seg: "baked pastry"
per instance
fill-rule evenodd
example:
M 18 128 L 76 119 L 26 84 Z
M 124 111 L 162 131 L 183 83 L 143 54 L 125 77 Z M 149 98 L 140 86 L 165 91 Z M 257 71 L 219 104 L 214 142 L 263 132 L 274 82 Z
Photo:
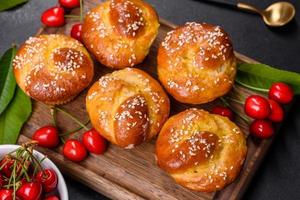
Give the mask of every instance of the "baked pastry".
M 169 114 L 170 106 L 169 99 L 158 82 L 146 73 L 138 69 L 132 68 L 126 68 L 101 77 L 89 90 L 86 99 L 86 108 L 93 126 L 101 135 L 114 144 L 124 148 L 132 148 L 135 146 L 156 136 Z
M 238 127 L 227 118 L 219 115 L 211 114 L 203 110 L 195 109 L 188 109 L 168 119 L 164 125 L 158 137 L 156 144 L 156 153 L 158 166 L 168 172 L 175 180 L 179 184 L 190 189 L 203 192 L 212 192 L 221 189 L 236 179 L 239 173 L 245 158 L 247 149 L 245 137 Z
M 209 102 L 227 93 L 231 88 L 233 84 L 236 72 L 236 60 L 233 51 L 233 47 L 228 35 L 220 27 L 207 24 L 201 24 L 193 22 L 192 23 L 188 23 L 168 33 L 164 40 L 159 47 L 158 56 L 158 67 L 157 67 L 159 78 L 166 90 L 177 100 L 183 103 L 196 104 L 200 104 Z
M 34 99 L 51 105 L 56 105 L 65 103 L 71 100 L 81 92 L 85 88 L 89 85 L 92 80 L 94 73 L 94 69 L 93 62 L 89 54 L 82 44 L 69 36 L 56 34 L 52 34 L 50 35 L 41 35 L 29 38 L 21 47 L 18 51 L 13 62 L 14 72 L 17 84 L 25 93 Z
M 103 3 L 91 10 L 86 16 L 83 25 L 82 32 L 82 36 L 84 44 L 100 63 L 108 67 L 121 69 L 122 68 L 133 66 L 142 62 L 149 52 L 150 47 L 157 35 L 159 26 L 158 17 L 154 9 L 148 4 L 140 0 L 112 0 Z

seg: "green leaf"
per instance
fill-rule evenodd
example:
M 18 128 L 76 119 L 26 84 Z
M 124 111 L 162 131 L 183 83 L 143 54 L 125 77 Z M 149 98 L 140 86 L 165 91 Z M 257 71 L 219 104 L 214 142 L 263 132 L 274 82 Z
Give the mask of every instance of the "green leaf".
M 22 4 L 28 2 L 28 0 L 0 0 L 0 11 L 2 11 L 10 9 Z
M 256 91 L 267 92 L 269 91 L 269 89 L 273 83 L 278 82 L 283 82 L 289 84 L 293 89 L 295 94 L 300 94 L 300 74 L 293 72 L 282 70 L 277 69 L 264 64 L 249 64 L 245 63 L 243 64 L 239 64 L 238 69 L 237 77 L 236 78 L 236 82 L 245 87 Z
M 18 87 L 17 86 L 16 91 L 13 100 L 12 100 L 7 108 L 0 116 L 0 144 L 15 144 L 18 138 L 21 129 L 24 123 L 26 122 L 30 115 L 32 110 L 31 101 L 29 97 Z
M 16 52 L 16 48 L 14 47 L 6 51 L 0 60 L 0 115 L 5 109 L 13 97 L 16 85 L 16 82 L 13 73 L 12 61 L 15 56 Z

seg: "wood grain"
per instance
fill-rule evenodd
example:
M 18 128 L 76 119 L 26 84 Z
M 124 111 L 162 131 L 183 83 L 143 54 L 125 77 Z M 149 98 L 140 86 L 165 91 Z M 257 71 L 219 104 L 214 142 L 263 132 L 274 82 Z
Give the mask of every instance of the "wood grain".
M 37 149 L 44 153 L 58 165 L 62 172 L 83 183 L 95 190 L 113 199 L 120 199 L 124 200 L 135 199 L 165 199 L 169 200 L 182 199 L 197 199 L 201 200 L 216 199 L 240 199 L 270 145 L 272 140 L 257 141 L 249 136 L 247 140 L 248 148 L 247 157 L 243 168 L 239 176 L 236 181 L 221 191 L 214 193 L 202 193 L 189 190 L 178 185 L 164 172 L 156 166 L 154 156 L 154 149 L 155 141 L 143 144 L 131 150 L 124 150 L 110 144 L 107 152 L 103 155 L 91 155 L 84 161 L 80 163 L 74 163 L 64 158 L 60 153 L 61 147 L 54 150 L 50 150 L 42 148 Z M 47 125 L 51 122 L 50 109 L 48 106 L 38 102 L 33 102 L 33 113 L 31 118 L 25 126 L 19 139 L 19 143 L 29 140 L 33 132 L 41 126 Z M 177 26 L 161 19 L 161 25 L 158 36 L 153 45 L 149 54 L 143 63 L 136 67 L 146 71 L 157 79 L 156 64 L 156 58 L 158 46 L 165 36 L 167 32 Z M 85 108 L 85 100 L 86 91 L 84 91 L 73 101 L 62 107 L 85 122 L 88 118 Z M 58 28 L 41 28 L 38 34 L 62 33 L 69 34 L 71 26 L 77 21 L 69 21 L 64 27 Z M 63 133 L 68 130 L 72 130 L 77 126 L 69 119 L 59 113 L 58 116 L 58 125 Z M 175 114 L 192 106 L 185 104 L 182 104 L 171 98 L 171 115 Z M 101 76 L 112 71 L 95 61 L 96 69 L 95 82 Z M 235 97 L 237 93 L 241 93 L 246 96 L 253 93 L 236 85 L 229 95 Z M 236 122 L 248 137 L 248 126 L 244 121 L 237 117 Z M 239 62 L 255 63 L 256 61 L 236 52 Z M 95 0 L 86 0 L 84 10 L 87 11 L 101 1 Z M 193 106 L 209 110 L 213 105 L 220 104 L 219 100 L 211 103 L 199 106 Z M 243 107 L 233 102 L 230 102 L 236 112 L 243 113 Z M 80 137 L 80 133 L 71 137 Z M 73 14 L 78 13 L 78 9 L 73 11 Z

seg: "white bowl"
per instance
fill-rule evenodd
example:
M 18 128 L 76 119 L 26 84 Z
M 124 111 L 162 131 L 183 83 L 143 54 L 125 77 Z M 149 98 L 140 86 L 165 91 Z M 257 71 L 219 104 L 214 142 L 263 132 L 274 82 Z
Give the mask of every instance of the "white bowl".
M 53 169 L 56 173 L 58 177 L 58 184 L 57 188 L 60 198 L 60 200 L 67 200 L 69 199 L 68 194 L 68 192 L 65 181 L 62 175 L 59 170 L 56 166 L 50 159 L 46 158 L 42 163 L 42 167 L 44 168 L 48 168 Z M 20 147 L 19 145 L 0 145 L 0 156 L 1 158 L 6 154 Z M 40 160 L 45 157 L 45 155 L 35 150 L 34 149 L 33 155 L 39 160 Z

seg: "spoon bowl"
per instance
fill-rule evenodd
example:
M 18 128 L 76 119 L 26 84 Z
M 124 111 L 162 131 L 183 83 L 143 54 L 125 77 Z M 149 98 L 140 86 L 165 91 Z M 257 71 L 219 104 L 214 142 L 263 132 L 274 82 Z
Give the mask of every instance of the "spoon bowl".
M 285 25 L 291 21 L 294 18 L 295 14 L 295 8 L 291 3 L 280 1 L 282 2 L 277 2 L 272 4 L 269 6 L 264 10 L 262 10 L 252 5 L 245 3 L 240 2 L 237 4 L 237 8 L 247 11 L 249 11 L 261 15 L 263 19 L 266 24 L 273 27 L 277 27 Z
M 285 2 L 277 2 L 273 4 L 272 4 L 264 10 L 261 14 L 265 23 L 270 26 L 279 27 L 277 26 L 282 26 L 288 23 L 294 18 L 295 14 L 295 8 L 291 3 Z

